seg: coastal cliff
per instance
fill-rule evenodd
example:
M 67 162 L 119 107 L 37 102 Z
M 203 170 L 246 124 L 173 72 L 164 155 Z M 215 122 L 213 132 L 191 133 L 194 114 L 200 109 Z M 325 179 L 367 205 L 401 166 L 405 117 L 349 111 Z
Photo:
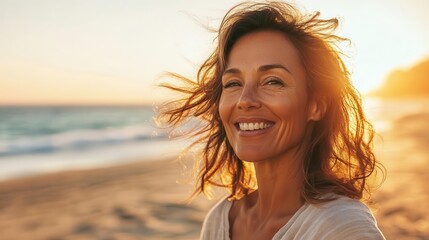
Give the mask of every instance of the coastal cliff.
M 416 98 L 429 97 L 429 58 L 424 61 L 420 62 L 409 69 L 399 69 L 395 70 L 389 74 L 381 87 L 369 93 L 369 97 L 370 96 L 385 98 Z

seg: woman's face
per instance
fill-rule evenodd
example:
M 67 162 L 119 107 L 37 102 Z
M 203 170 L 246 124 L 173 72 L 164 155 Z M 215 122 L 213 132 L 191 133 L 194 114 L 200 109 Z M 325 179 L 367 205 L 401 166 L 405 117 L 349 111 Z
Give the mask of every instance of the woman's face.
M 227 60 L 228 64 L 222 78 L 223 89 L 220 100 L 219 111 L 221 119 L 226 131 L 228 139 L 238 157 L 242 160 L 252 162 L 281 157 L 301 144 L 304 139 L 304 135 L 308 122 L 314 118 L 314 109 L 308 101 L 306 90 L 305 70 L 301 64 L 297 50 L 284 34 L 274 31 L 262 31 L 248 34 L 240 38 L 234 45 Z

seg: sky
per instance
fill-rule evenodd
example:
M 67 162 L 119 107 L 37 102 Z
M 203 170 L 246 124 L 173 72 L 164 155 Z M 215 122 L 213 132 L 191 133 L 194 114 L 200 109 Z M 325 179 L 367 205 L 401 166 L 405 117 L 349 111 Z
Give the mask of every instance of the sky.
M 55 105 L 70 104 L 74 105 L 125 104 L 152 104 L 163 100 L 171 95 L 156 86 L 164 80 L 161 75 L 168 70 L 191 78 L 195 76 L 199 66 L 214 48 L 213 40 L 216 36 L 202 27 L 206 25 L 217 28 L 226 11 L 241 1 L 228 0 L 161 0 L 157 1 L 139 0 L 38 0 L 0 0 L 0 105 Z M 293 2 L 306 12 L 320 11 L 322 18 L 338 17 L 341 21 L 337 34 L 351 39 L 352 45 L 346 51 L 349 57 L 345 60 L 351 71 L 354 84 L 363 94 L 378 87 L 393 69 L 406 69 L 429 57 L 429 33 L 427 29 L 429 0 L 363 0 L 359 1 L 331 0 L 297 0 Z

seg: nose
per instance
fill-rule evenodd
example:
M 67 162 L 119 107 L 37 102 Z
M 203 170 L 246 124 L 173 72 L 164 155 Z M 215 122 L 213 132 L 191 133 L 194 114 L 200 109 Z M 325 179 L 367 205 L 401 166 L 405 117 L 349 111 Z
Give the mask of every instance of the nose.
M 260 107 L 261 105 L 260 100 L 259 102 L 257 91 L 254 87 L 249 86 L 247 87 L 243 87 L 240 97 L 237 104 L 238 109 L 245 110 L 251 109 L 254 108 L 256 109 Z

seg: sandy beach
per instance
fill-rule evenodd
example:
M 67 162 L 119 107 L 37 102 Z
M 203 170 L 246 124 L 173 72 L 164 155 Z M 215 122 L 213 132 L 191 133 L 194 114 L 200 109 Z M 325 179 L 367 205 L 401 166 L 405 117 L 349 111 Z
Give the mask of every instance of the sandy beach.
M 373 197 L 375 204 L 375 213 L 379 226 L 385 234 L 387 239 L 429 239 L 429 188 L 427 184 L 429 181 L 429 129 L 428 127 L 429 113 L 422 113 L 409 115 L 395 121 L 392 129 L 386 132 L 382 133 L 376 142 L 376 154 L 386 167 L 387 171 L 386 179 L 381 188 L 375 193 Z
M 0 219 L 1 239 L 142 239 L 197 239 L 206 211 L 215 201 L 208 201 L 202 198 L 197 198 L 190 204 L 185 203 L 192 189 L 191 185 L 177 182 L 186 182 L 182 165 L 170 159 L 98 169 L 65 172 L 0 182 Z
M 1 239 L 7 240 L 20 239 L 49 239 L 53 240 L 84 239 L 198 239 L 202 222 L 207 212 L 216 201 L 199 197 L 189 204 L 185 202 L 192 190 L 193 185 L 184 183 L 189 177 L 181 164 L 173 159 L 164 159 L 97 169 L 63 172 L 36 176 L 0 182 L 0 223 Z M 405 117 L 396 121 L 392 129 L 383 133 L 377 138 L 376 145 L 377 155 L 386 166 L 388 173 L 386 180 L 378 192 L 373 195 L 375 216 L 387 239 L 429 239 L 429 189 L 426 184 L 429 180 L 429 154 L 427 150 L 429 146 L 429 130 L 426 125 L 429 115 L 423 113 Z

